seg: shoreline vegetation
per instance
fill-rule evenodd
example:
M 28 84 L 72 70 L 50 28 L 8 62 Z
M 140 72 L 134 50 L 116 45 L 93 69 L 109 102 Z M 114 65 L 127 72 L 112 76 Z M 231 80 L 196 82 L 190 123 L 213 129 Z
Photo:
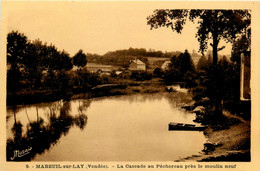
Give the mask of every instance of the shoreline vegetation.
M 88 99 L 98 97 L 110 96 L 121 95 L 128 95 L 136 93 L 151 93 L 166 92 L 166 87 L 161 79 L 153 79 L 146 81 L 133 81 L 129 80 L 123 83 L 110 84 L 106 84 L 98 85 L 87 90 L 82 90 L 82 87 L 76 87 L 71 90 L 67 90 L 67 93 L 63 94 L 58 90 L 28 90 L 30 91 L 25 90 L 18 92 L 13 93 L 9 92 L 7 96 L 7 106 L 32 104 L 44 102 L 50 102 L 57 101 L 62 99 L 65 100 L 83 99 Z

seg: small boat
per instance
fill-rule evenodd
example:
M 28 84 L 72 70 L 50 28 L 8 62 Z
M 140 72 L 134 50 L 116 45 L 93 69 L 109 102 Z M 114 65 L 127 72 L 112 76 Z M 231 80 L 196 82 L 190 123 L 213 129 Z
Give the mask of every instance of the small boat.
M 170 122 L 169 125 L 169 131 L 176 130 L 183 131 L 181 130 L 186 131 L 202 131 L 206 129 L 206 126 L 197 125 L 193 124 L 186 124 L 180 123 Z

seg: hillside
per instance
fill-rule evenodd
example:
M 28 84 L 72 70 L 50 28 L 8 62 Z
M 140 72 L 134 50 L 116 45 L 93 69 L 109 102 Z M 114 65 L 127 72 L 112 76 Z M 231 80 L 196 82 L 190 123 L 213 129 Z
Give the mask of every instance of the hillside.
M 88 62 L 106 65 L 112 65 L 124 67 L 128 67 L 130 61 L 136 58 L 144 62 L 148 67 L 149 68 L 153 68 L 160 67 L 160 66 L 165 60 L 169 60 L 172 56 L 177 55 L 181 53 L 180 51 L 170 52 L 166 52 L 151 50 L 151 49 L 147 51 L 146 49 L 142 48 L 128 48 L 130 49 L 112 51 L 108 52 L 107 53 L 103 55 L 93 54 L 87 53 L 87 58 Z

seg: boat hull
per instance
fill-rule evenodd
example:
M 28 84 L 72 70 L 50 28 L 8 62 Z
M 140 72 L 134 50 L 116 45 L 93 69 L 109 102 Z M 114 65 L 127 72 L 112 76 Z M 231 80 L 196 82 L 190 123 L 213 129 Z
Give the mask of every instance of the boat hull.
M 195 126 L 191 125 L 192 126 L 188 125 L 175 125 L 169 124 L 168 129 L 170 131 L 203 131 L 207 128 L 204 126 L 197 126 L 193 125 Z

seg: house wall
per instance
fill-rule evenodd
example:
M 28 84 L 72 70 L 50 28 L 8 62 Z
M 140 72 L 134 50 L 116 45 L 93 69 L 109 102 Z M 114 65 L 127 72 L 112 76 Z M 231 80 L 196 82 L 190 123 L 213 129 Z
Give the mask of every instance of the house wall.
M 146 66 L 144 65 L 137 65 L 137 68 L 142 70 L 146 70 Z
M 131 63 L 129 66 L 129 68 L 137 68 L 137 64 L 135 63 Z
M 132 63 L 129 65 L 129 69 L 132 70 L 146 70 L 146 68 L 145 64 L 140 64 Z

